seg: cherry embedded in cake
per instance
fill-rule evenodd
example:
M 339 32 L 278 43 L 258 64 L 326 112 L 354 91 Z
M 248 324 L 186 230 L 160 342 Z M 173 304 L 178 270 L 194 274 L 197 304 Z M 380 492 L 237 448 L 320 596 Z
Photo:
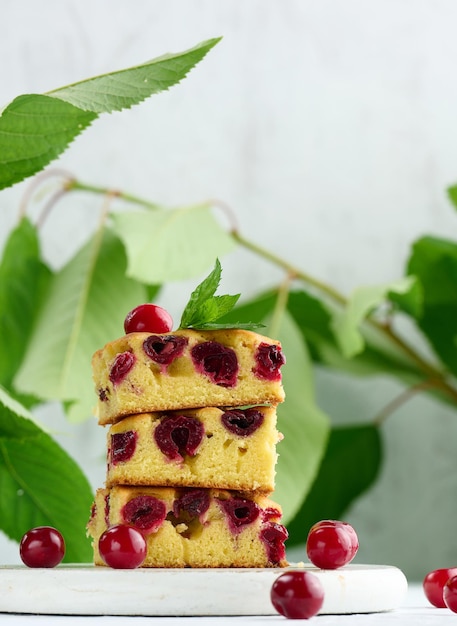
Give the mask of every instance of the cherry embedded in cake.
M 128 352 L 123 352 L 117 355 L 110 369 L 109 375 L 109 379 L 114 385 L 118 385 L 122 382 L 133 367 L 136 361 L 135 355 L 127 351 Z
M 210 505 L 210 497 L 208 489 L 202 489 L 191 489 L 187 490 L 174 501 L 173 508 L 173 513 L 176 518 L 183 518 L 188 521 L 198 517 L 203 523 L 203 517 L 208 510 Z
M 108 457 L 111 464 L 116 465 L 119 463 L 124 463 L 131 459 L 135 452 L 138 436 L 136 432 L 132 430 L 123 432 L 112 434 L 110 438 L 110 446 L 108 452 Z
M 123 508 L 121 513 L 124 523 L 132 526 L 146 533 L 151 533 L 156 531 L 164 521 L 167 513 L 165 505 L 163 501 L 157 498 L 147 495 L 140 495 L 127 502 Z
M 184 350 L 187 345 L 188 341 L 186 337 L 171 335 L 150 335 L 143 343 L 143 349 L 146 355 L 153 361 L 158 364 L 165 366 L 169 366 L 172 362 L 183 354 Z
M 285 548 L 285 542 L 288 537 L 287 529 L 281 524 L 269 521 L 262 528 L 260 532 L 260 539 L 264 542 L 268 556 L 270 562 L 278 565 L 284 562 L 286 557 Z
M 236 435 L 242 437 L 246 437 L 252 434 L 262 425 L 264 418 L 263 413 L 257 409 L 252 408 L 244 410 L 236 409 L 225 411 L 221 417 L 222 423 L 227 430 Z
M 285 358 L 281 349 L 278 345 L 262 342 L 258 347 L 255 355 L 256 365 L 253 370 L 256 375 L 261 378 L 272 381 L 281 379 L 281 368 L 285 363 Z
M 196 453 L 202 441 L 204 434 L 204 428 L 201 422 L 192 416 L 178 415 L 168 415 L 162 419 L 154 431 L 154 438 L 157 445 L 163 453 L 169 460 L 176 461 L 182 461 L 185 455 L 194 456 Z
M 260 508 L 254 501 L 239 497 L 233 497 L 226 500 L 219 500 L 220 505 L 227 517 L 229 527 L 235 534 L 239 532 L 242 527 L 247 524 L 250 524 L 256 520 L 260 513 Z
M 191 354 L 194 365 L 197 372 L 204 374 L 215 384 L 224 387 L 232 387 L 236 385 L 239 367 L 236 353 L 233 349 L 215 341 L 207 341 L 196 345 L 191 349 Z

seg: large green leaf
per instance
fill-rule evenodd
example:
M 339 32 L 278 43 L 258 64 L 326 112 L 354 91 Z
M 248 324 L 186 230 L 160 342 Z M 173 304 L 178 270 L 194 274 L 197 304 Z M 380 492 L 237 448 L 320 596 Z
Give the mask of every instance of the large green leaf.
M 422 286 L 424 302 L 422 314 L 418 318 L 418 325 L 426 336 L 437 354 L 445 365 L 451 370 L 453 374 L 457 376 L 457 246 L 455 242 L 435 237 L 423 237 L 413 244 L 412 251 L 407 268 L 408 272 L 418 277 Z
M 44 399 L 62 400 L 69 405 L 69 419 L 78 420 L 88 417 L 95 402 L 91 371 L 91 357 L 95 351 L 114 338 L 123 334 L 123 321 L 127 312 L 147 299 L 145 287 L 125 277 L 126 260 L 123 246 L 117 237 L 107 230 L 102 237 L 98 234 L 78 252 L 76 256 L 54 276 L 50 286 L 47 300 L 41 310 L 23 363 L 14 382 L 20 391 L 34 394 Z
M 218 223 L 214 218 L 208 205 L 202 205 L 170 210 L 144 211 L 132 211 L 113 214 L 114 230 L 123 241 L 127 251 L 129 276 L 145 283 L 161 283 L 187 279 L 203 273 L 214 265 L 215 258 L 227 253 L 235 247 L 235 242 Z
M 315 481 L 306 499 L 294 519 L 288 524 L 289 536 L 289 545 L 304 543 L 310 528 L 314 523 L 322 519 L 341 519 L 351 504 L 361 495 L 372 486 L 378 475 L 382 460 L 382 443 L 379 430 L 376 426 L 368 424 L 334 427 L 331 432 L 326 452 Z
M 0 387 L 0 528 L 9 538 L 19 541 L 24 533 L 35 526 L 50 525 L 58 528 L 63 535 L 66 543 L 66 552 L 65 561 L 70 562 L 87 562 L 91 560 L 91 550 L 85 531 L 93 496 L 89 483 L 78 466 L 54 440 L 32 420 L 32 416 Z
M 187 74 L 220 39 L 213 39 L 203 42 L 189 50 L 174 54 L 168 54 L 139 66 L 85 80 L 44 94 L 29 94 L 19 96 L 4 109 L 0 116 L 0 189 L 6 188 L 38 172 L 59 156 L 74 139 L 101 113 L 124 109 L 141 102 L 152 94 L 165 90 L 182 80 Z
M 18 369 L 26 350 L 35 319 L 51 276 L 50 269 L 41 261 L 38 237 L 35 229 L 27 219 L 23 219 L 19 225 L 11 232 L 4 249 L 0 269 L 0 384 L 11 391 L 12 381 Z
M 285 402 L 278 406 L 278 428 L 284 434 L 284 439 L 278 446 L 279 455 L 275 493 L 275 497 L 282 507 L 286 524 L 295 516 L 315 479 L 326 447 L 329 430 L 329 422 L 327 416 L 316 406 L 312 368 L 307 349 L 300 332 L 292 318 L 286 313 L 283 319 L 280 330 L 280 339 L 287 361 L 283 369 L 283 379 L 286 396 Z
M 66 102 L 44 95 L 24 95 L 18 97 L 6 107 L 0 117 L 0 190 L 8 187 L 34 174 L 44 168 L 48 163 L 57 158 L 74 139 L 80 133 L 98 116 L 94 113 L 83 111 Z
M 221 38 L 215 38 L 202 42 L 192 48 L 182 52 L 165 54 L 142 65 L 103 75 L 92 78 L 48 92 L 50 96 L 66 101 L 82 110 L 100 113 L 118 111 L 139 103 L 155 93 L 161 92 L 180 82 L 196 64 L 200 62 L 213 47 L 219 42 Z
M 377 307 L 388 298 L 389 293 L 402 295 L 402 302 L 408 303 L 412 310 L 420 310 L 420 303 L 415 300 L 420 297 L 420 292 L 417 288 L 417 282 L 414 276 L 409 276 L 393 283 L 358 288 L 352 294 L 346 307 L 340 312 L 336 313 L 332 322 L 332 327 L 344 357 L 350 358 L 362 352 L 365 344 L 363 336 L 360 330 L 360 326 L 364 319 Z

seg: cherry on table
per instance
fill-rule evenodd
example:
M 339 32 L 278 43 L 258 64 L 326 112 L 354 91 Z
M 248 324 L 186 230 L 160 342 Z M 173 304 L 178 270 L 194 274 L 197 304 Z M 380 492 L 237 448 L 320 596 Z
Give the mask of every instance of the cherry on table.
M 297 570 L 293 570 L 281 574 L 275 581 L 272 586 L 270 594 L 272 604 L 279 613 L 287 618 L 296 619 L 308 619 L 317 614 L 323 605 L 324 597 L 324 590 L 321 581 L 313 574 L 309 572 Z
M 61 562 L 65 553 L 65 542 L 60 532 L 52 526 L 39 526 L 31 529 L 25 533 L 20 542 L 20 556 L 24 564 L 31 568 L 53 568 Z
M 306 547 L 308 558 L 315 566 L 324 569 L 337 569 L 351 562 L 355 556 L 359 546 L 357 534 L 351 525 L 345 522 L 334 520 L 322 520 L 311 527 L 308 535 Z
M 100 537 L 99 542 L 99 552 L 102 559 L 107 566 L 116 569 L 134 569 L 142 565 L 146 557 L 147 551 L 147 544 L 142 532 L 132 526 L 119 524 L 111 527 L 104 532 Z
M 164 333 L 171 332 L 173 325 L 173 321 L 171 315 L 163 308 L 154 304 L 146 303 L 138 306 L 128 313 L 124 321 L 124 329 L 126 334 L 134 332 Z
M 446 606 L 443 596 L 444 587 L 448 580 L 457 575 L 457 567 L 452 568 L 442 568 L 431 571 L 424 577 L 423 584 L 423 589 L 426 597 L 432 605 L 438 608 L 445 608 Z
M 457 576 L 453 575 L 445 584 L 443 590 L 443 599 L 446 607 L 450 609 L 452 612 L 457 613 Z

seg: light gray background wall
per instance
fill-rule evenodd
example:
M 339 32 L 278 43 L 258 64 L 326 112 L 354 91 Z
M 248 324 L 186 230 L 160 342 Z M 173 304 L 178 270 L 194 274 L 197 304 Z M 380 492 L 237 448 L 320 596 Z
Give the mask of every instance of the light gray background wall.
M 218 0 L 45 0 L 2 0 L 0 27 L 0 102 L 3 106 L 20 93 L 41 92 L 94 75 L 140 63 L 168 51 L 180 51 L 204 39 L 223 34 L 224 39 L 182 84 L 128 112 L 104 116 L 80 137 L 57 163 L 86 182 L 124 189 L 168 205 L 188 204 L 211 197 L 221 198 L 235 209 L 242 232 L 302 268 L 346 293 L 357 286 L 392 280 L 400 276 L 410 243 L 425 232 L 455 237 L 457 220 L 444 194 L 445 187 L 457 181 L 457 40 L 455 33 L 457 6 L 454 0 Z M 387 459 L 377 486 L 357 503 L 347 516 L 359 532 L 361 543 L 359 561 L 398 564 L 412 578 L 420 579 L 431 568 L 457 564 L 455 525 L 457 510 L 457 414 L 420 397 L 394 415 L 384 426 Z M 399 391 L 389 381 L 349 381 L 336 375 L 316 374 L 320 401 L 336 422 L 367 420 Z M 82 195 L 66 200 L 53 213 L 43 230 L 46 257 L 58 267 L 84 239 L 97 219 L 99 199 Z M 59 431 L 59 439 L 84 466 L 94 486 L 103 482 L 104 431 L 91 422 L 71 428 L 53 405 L 40 412 L 40 417 Z M 247 253 L 237 252 L 224 260 L 224 287 L 247 295 L 277 282 L 281 275 Z M 0 248 L 15 219 L 27 183 L 0 193 Z M 164 302 L 177 317 L 189 286 L 180 285 L 167 289 Z M 17 547 L 0 538 L 0 562 L 17 562 Z

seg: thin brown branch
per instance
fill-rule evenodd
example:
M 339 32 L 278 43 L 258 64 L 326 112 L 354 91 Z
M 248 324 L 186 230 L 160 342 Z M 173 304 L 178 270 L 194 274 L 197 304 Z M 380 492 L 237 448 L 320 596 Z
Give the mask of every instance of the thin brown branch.
M 32 198 L 38 188 L 40 187 L 44 180 L 50 179 L 55 177 L 65 179 L 62 186 L 64 190 L 66 189 L 69 181 L 73 180 L 74 177 L 68 171 L 61 169 L 49 169 L 51 170 L 46 170 L 36 175 L 26 189 L 23 195 L 19 208 L 19 222 L 26 214 Z
M 388 403 L 376 416 L 372 421 L 373 424 L 379 426 L 391 415 L 399 408 L 421 392 L 437 387 L 437 383 L 436 379 L 427 379 L 416 384 L 406 389 Z

